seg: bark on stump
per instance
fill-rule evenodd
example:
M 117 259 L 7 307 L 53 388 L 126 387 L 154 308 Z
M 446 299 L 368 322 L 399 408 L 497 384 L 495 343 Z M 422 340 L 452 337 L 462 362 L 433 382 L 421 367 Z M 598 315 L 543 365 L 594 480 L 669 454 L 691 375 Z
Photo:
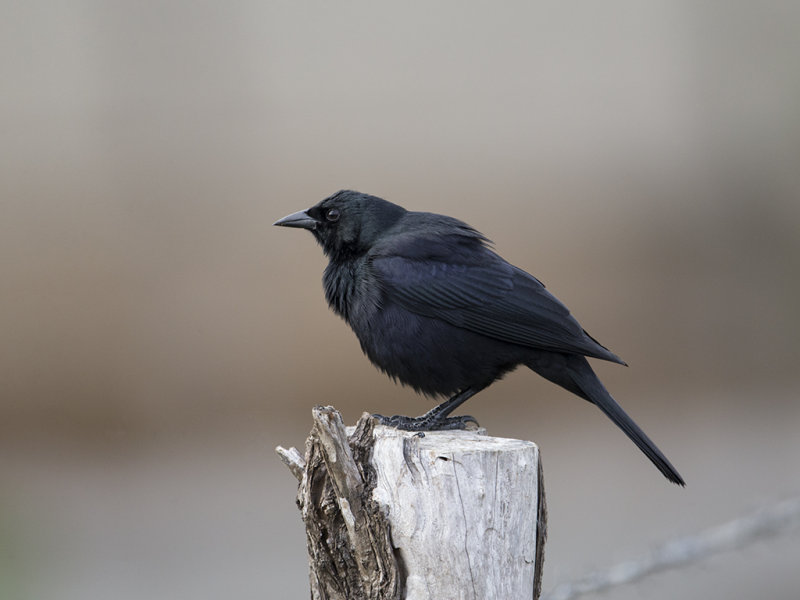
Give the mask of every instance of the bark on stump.
M 277 448 L 280 456 L 300 482 L 297 500 L 306 528 L 310 570 L 311 597 L 315 600 L 509 600 L 539 598 L 546 527 L 546 513 L 541 463 L 537 446 L 531 442 L 491 437 L 474 431 L 431 432 L 421 435 L 380 426 L 366 413 L 348 436 L 339 413 L 330 406 L 313 409 L 314 424 L 302 458 L 296 449 Z

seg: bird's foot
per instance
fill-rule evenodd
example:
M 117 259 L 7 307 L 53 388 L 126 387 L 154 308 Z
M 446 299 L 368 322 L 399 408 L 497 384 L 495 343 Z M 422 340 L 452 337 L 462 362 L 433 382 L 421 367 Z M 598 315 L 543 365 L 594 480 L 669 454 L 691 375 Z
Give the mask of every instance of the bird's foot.
M 399 415 L 395 415 L 388 417 L 377 414 L 372 415 L 382 425 L 393 427 L 401 430 L 422 432 L 427 431 L 458 430 L 462 430 L 471 429 L 479 427 L 477 420 L 473 417 L 469 415 L 456 416 L 452 417 L 440 417 L 436 415 L 425 414 L 419 417 L 411 417 Z

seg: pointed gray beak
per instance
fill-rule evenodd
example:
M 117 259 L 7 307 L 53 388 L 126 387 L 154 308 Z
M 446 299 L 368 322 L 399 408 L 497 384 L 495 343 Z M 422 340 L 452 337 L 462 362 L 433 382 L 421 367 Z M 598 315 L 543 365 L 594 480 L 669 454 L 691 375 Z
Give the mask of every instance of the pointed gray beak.
M 273 225 L 286 227 L 301 228 L 312 230 L 316 229 L 317 225 L 317 221 L 313 218 L 305 211 L 300 211 L 289 215 L 273 223 Z

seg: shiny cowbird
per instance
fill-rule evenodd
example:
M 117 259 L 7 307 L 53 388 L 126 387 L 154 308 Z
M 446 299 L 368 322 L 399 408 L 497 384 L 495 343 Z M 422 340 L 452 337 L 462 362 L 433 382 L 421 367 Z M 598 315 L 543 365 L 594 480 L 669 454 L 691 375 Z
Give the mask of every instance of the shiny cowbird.
M 489 240 L 467 224 L 443 215 L 410 211 L 377 197 L 345 189 L 329 197 L 314 206 L 281 219 L 274 225 L 309 229 L 330 261 L 322 277 L 328 305 L 351 326 L 368 358 L 385 373 L 422 393 L 449 398 L 419 418 L 375 415 L 385 424 L 412 431 L 464 428 L 474 417 L 450 415 L 459 405 L 519 365 L 525 365 L 543 377 L 597 406 L 623 431 L 670 481 L 684 486 L 683 479 L 659 449 L 614 400 L 593 371 L 586 357 L 626 364 L 584 331 L 568 310 L 539 280 L 504 260 L 490 248 Z

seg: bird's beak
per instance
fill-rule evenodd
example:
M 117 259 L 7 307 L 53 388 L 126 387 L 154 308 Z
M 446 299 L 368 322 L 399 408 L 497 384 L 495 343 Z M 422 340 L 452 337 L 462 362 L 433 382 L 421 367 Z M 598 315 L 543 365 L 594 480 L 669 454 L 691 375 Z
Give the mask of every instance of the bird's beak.
M 302 228 L 310 230 L 315 230 L 317 226 L 317 221 L 313 218 L 305 211 L 301 211 L 288 215 L 272 224 L 276 226 L 280 226 L 298 228 Z

